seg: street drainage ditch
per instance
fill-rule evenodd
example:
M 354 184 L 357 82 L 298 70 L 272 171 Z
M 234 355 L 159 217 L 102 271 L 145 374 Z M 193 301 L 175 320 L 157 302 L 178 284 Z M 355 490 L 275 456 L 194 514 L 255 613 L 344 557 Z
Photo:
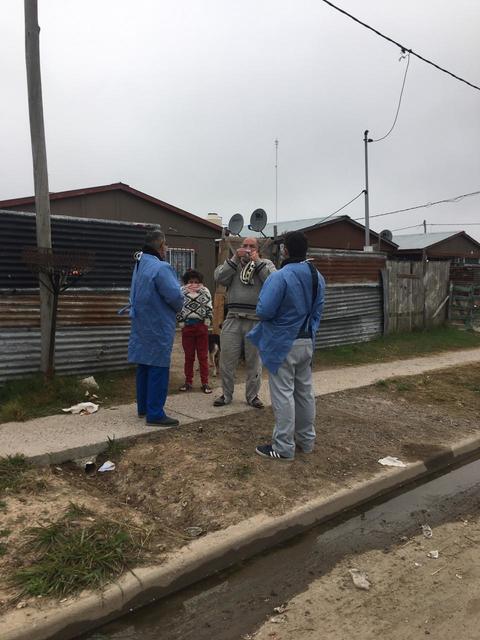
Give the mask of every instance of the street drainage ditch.
M 281 546 L 259 555 L 162 600 L 142 608 L 102 627 L 95 632 L 81 637 L 86 640 L 236 640 L 258 628 L 273 613 L 273 609 L 306 589 L 314 579 L 328 572 L 343 557 L 375 549 L 389 549 L 400 542 L 401 537 L 419 534 L 422 525 L 435 526 L 478 510 L 478 490 L 480 486 L 480 460 L 475 460 L 413 487 L 407 487 L 382 502 L 378 500 L 319 526 Z

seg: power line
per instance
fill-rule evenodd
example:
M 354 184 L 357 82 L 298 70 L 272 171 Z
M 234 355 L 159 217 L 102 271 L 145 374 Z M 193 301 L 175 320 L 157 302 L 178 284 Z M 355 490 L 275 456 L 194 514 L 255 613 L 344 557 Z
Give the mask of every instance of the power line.
M 411 207 L 387 212 L 379 214 L 375 214 L 369 217 L 372 218 L 381 217 L 410 211 L 429 207 L 445 203 L 454 203 L 459 201 L 464 198 L 474 196 L 480 194 L 480 190 L 465 194 L 459 195 L 451 198 L 427 203 Z M 364 216 L 354 219 L 355 221 L 364 220 Z
M 424 225 L 421 223 L 419 224 L 413 225 L 400 228 L 393 229 L 390 231 L 394 232 L 404 230 L 420 227 Z
M 388 132 L 382 137 L 377 139 L 372 139 L 371 142 L 378 142 L 383 140 L 387 138 L 392 132 L 396 124 L 398 117 L 401 105 L 403 95 L 407 76 L 410 62 L 410 52 L 407 55 L 407 63 L 402 85 L 395 117 L 392 125 Z
M 341 207 L 321 220 L 322 223 L 333 216 L 337 213 L 344 209 L 364 194 L 364 190 L 363 189 L 360 193 L 351 200 Z
M 456 222 L 454 223 L 427 223 L 427 226 L 476 226 L 480 226 L 480 223 L 460 223 Z
M 337 6 L 328 0 L 321 0 L 334 9 L 348 17 L 359 24 L 373 32 L 382 38 L 395 45 L 400 48 L 403 52 L 407 52 L 428 64 L 459 81 L 464 83 L 473 88 L 480 91 L 480 87 L 451 72 L 430 60 L 415 52 L 411 49 L 387 36 L 371 26 L 357 18 L 351 14 Z

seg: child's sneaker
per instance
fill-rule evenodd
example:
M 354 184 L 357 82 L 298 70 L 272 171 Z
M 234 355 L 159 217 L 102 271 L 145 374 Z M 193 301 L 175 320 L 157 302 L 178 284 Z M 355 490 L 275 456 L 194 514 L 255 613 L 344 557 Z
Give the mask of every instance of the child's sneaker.
M 180 387 L 179 390 L 179 391 L 184 392 L 190 391 L 192 389 L 192 385 L 188 383 L 186 383 Z
M 203 384 L 202 387 L 202 389 L 203 393 L 207 394 L 211 394 L 212 392 L 212 391 L 211 387 L 207 384 Z

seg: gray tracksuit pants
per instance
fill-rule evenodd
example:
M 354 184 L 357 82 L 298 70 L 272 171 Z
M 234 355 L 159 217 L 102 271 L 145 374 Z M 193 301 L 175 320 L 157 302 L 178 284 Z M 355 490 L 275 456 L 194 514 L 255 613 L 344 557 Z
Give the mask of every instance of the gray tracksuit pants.
M 276 374 L 269 373 L 270 390 L 272 405 L 275 417 L 275 424 L 272 440 L 273 449 L 283 457 L 294 458 L 296 444 L 302 451 L 309 452 L 313 449 L 316 435 L 314 426 L 315 420 L 315 399 L 312 383 L 312 370 L 311 365 L 313 353 L 313 342 L 308 338 L 295 340 L 285 360 Z
M 228 315 L 222 326 L 221 336 L 220 369 L 223 391 L 226 402 L 231 402 L 234 391 L 235 373 L 241 355 L 242 347 L 244 345 L 247 374 L 246 379 L 246 399 L 249 403 L 258 395 L 261 383 L 262 365 L 257 349 L 245 336 L 258 322 L 258 320 L 237 317 Z

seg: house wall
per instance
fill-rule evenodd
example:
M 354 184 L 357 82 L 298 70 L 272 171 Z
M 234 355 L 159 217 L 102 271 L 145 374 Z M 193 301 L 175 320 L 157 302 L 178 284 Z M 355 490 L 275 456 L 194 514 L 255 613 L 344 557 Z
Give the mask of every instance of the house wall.
M 309 241 L 309 246 L 330 249 L 338 249 L 363 251 L 365 243 L 365 233 L 363 229 L 346 221 L 342 221 L 323 226 L 316 229 L 304 231 Z M 395 249 L 388 244 L 382 241 L 380 250 L 378 246 L 379 239 L 372 232 L 370 235 L 370 243 L 377 250 L 390 253 Z
M 463 236 L 455 236 L 457 237 L 450 238 L 427 249 L 427 257 L 439 257 L 446 258 L 451 257 L 480 258 L 480 250 L 477 244 L 473 243 L 470 239 Z
M 457 236 L 445 240 L 426 249 L 426 257 L 431 258 L 447 260 L 451 258 L 469 258 L 480 259 L 480 250 L 477 244 L 471 241 L 470 239 L 463 236 Z M 423 250 L 403 249 L 405 250 L 397 250 L 393 256 L 408 260 L 423 260 Z
M 51 215 L 62 215 L 83 218 L 102 219 L 160 225 L 166 236 L 167 245 L 171 248 L 186 248 L 195 250 L 196 260 L 196 266 L 205 276 L 206 283 L 209 288 L 213 288 L 213 274 L 216 264 L 215 238 L 219 238 L 221 234 L 221 229 L 216 230 L 196 221 L 175 213 L 154 203 L 120 190 L 107 191 L 51 200 Z M 12 211 L 18 210 L 34 212 L 35 208 L 34 204 L 11 207 Z

